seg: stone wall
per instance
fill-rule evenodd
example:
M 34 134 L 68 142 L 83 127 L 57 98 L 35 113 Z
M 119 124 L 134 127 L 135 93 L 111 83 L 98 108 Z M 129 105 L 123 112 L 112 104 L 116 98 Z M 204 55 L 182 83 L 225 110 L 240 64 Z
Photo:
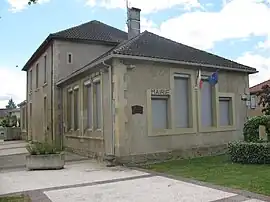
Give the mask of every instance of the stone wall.
M 116 159 L 117 164 L 121 164 L 129 166 L 135 166 L 151 164 L 174 160 L 193 158 L 197 157 L 206 156 L 225 154 L 227 151 L 227 144 L 221 144 L 223 145 L 194 148 L 174 150 L 169 152 L 150 153 L 146 154 L 132 155 L 128 156 L 118 157 Z

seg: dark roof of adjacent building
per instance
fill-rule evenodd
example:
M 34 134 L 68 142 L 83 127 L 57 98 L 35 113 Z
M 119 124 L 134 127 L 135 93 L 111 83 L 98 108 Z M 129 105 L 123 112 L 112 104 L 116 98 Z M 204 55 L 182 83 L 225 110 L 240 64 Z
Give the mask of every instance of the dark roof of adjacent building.
M 114 54 L 128 55 L 135 56 L 146 57 L 163 59 L 179 61 L 191 63 L 195 63 L 207 65 L 213 65 L 223 67 L 227 67 L 237 69 L 241 69 L 245 70 L 256 71 L 256 69 L 245 65 L 240 64 L 231 60 L 215 55 L 211 53 L 194 48 L 165 38 L 147 31 L 144 31 L 143 33 L 126 43 L 124 43 L 113 50 Z
M 33 61 L 39 57 L 43 50 L 47 48 L 49 43 L 54 39 L 63 40 L 75 41 L 80 42 L 95 42 L 102 43 L 115 46 L 119 44 L 121 42 L 125 40 L 127 40 L 128 36 L 126 32 L 123 31 L 103 23 L 98 21 L 94 20 L 65 30 L 51 34 L 50 34 L 26 63 L 22 70 L 27 70 Z
M 249 88 L 250 93 L 253 94 L 259 92 L 262 88 L 263 86 L 268 85 L 270 86 L 270 79 L 268 80 L 267 80 L 263 82 Z

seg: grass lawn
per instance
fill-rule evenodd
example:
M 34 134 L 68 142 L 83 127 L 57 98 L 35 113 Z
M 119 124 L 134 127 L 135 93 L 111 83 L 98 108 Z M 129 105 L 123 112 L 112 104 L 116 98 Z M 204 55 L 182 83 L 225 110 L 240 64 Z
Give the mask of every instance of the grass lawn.
M 31 200 L 26 196 L 10 196 L 6 197 L 0 197 L 0 202 L 31 202 Z
M 218 185 L 239 189 L 245 190 L 270 196 L 270 165 L 250 165 L 234 164 L 230 162 L 229 158 L 225 154 L 220 156 L 208 157 L 204 157 L 187 160 L 179 160 L 147 166 L 146 168 L 153 171 L 165 173 L 172 175 L 195 179 L 196 180 L 203 181 Z

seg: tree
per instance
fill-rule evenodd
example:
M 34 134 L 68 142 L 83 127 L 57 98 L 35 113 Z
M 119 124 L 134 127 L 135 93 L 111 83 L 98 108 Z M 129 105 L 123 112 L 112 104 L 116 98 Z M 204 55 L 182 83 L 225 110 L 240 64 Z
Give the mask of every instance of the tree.
M 259 102 L 257 103 L 263 107 L 262 112 L 263 113 L 266 115 L 270 115 L 270 87 L 267 83 L 266 85 L 262 86 L 261 91 L 258 92 L 257 95 L 259 98 Z
M 8 105 L 6 105 L 6 109 L 13 109 L 17 108 L 15 103 L 14 102 L 12 98 L 8 101 Z
M 38 0 L 29 0 L 28 3 L 29 5 L 37 3 Z

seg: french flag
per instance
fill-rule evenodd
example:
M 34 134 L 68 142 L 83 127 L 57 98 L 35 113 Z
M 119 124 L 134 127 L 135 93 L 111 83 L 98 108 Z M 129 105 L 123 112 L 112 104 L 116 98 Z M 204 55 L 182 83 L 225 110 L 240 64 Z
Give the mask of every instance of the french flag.
M 196 82 L 197 88 L 198 86 L 201 90 L 203 83 L 203 81 L 201 77 L 201 71 L 199 68 L 197 78 L 197 84 Z

